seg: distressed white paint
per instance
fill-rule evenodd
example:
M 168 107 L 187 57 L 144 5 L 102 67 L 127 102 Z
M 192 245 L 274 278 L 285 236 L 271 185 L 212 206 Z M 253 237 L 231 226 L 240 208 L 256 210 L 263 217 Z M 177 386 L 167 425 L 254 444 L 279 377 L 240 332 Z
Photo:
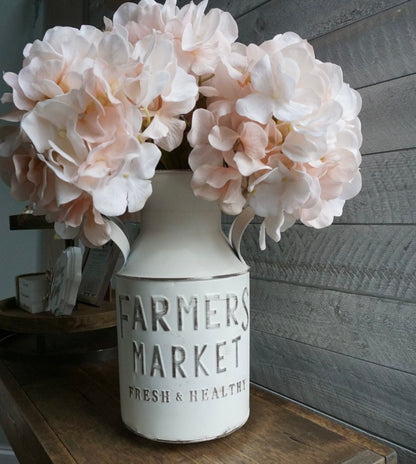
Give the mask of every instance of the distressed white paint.
M 243 425 L 249 415 L 249 279 L 247 266 L 238 259 L 222 232 L 220 226 L 220 213 L 215 203 L 197 199 L 190 189 L 190 172 L 177 171 L 158 173 L 153 183 L 154 192 L 142 212 L 142 230 L 125 267 L 117 276 L 117 301 L 121 404 L 122 418 L 127 427 L 139 434 L 155 440 L 182 442 L 209 440 L 229 433 Z

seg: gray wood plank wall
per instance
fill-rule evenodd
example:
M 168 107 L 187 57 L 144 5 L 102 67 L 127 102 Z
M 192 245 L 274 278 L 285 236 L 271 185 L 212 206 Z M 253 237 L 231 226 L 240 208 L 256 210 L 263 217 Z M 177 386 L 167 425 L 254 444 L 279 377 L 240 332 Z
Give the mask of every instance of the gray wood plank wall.
M 268 251 L 260 253 L 257 246 L 258 224 L 251 225 L 244 239 L 244 253 L 252 269 L 252 381 L 375 436 L 397 449 L 400 464 L 416 464 L 416 127 L 416 0 L 240 0 L 212 0 L 208 5 L 230 11 L 238 21 L 242 43 L 260 42 L 290 29 L 310 40 L 319 59 L 337 63 L 343 68 L 345 80 L 361 92 L 363 103 L 361 117 L 363 129 L 363 188 L 359 196 L 347 203 L 343 215 L 328 229 L 317 231 L 298 225 L 286 232 L 279 244 L 268 242 Z M 121 0 L 89 0 L 83 18 L 99 27 L 103 15 L 110 16 Z
M 416 169 L 416 1 L 390 1 L 272 0 L 242 15 L 238 21 L 244 42 L 267 40 L 277 33 L 292 30 L 310 40 L 319 59 L 342 65 L 345 80 L 360 91 L 363 99 L 362 122 L 364 140 L 362 150 L 363 191 L 346 205 L 344 215 L 330 228 L 318 232 L 299 225 L 284 233 L 280 244 L 269 243 L 268 251 L 260 255 L 256 249 L 257 225 L 252 226 L 245 238 L 245 254 L 252 267 L 252 381 L 344 421 L 385 440 L 398 451 L 399 463 L 416 463 L 416 217 L 415 173 Z

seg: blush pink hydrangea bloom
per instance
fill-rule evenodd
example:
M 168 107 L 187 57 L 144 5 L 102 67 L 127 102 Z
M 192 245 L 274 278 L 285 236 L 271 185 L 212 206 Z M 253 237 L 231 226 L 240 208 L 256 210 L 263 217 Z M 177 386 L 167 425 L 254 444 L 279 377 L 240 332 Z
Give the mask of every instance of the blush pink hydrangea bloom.
M 20 119 L 21 132 L 30 142 L 30 150 L 22 152 L 15 149 L 13 154 L 15 171 L 12 182 L 12 191 L 36 206 L 36 211 L 57 224 L 56 228 L 63 237 L 71 237 L 80 232 L 88 244 L 101 245 L 110 239 L 110 229 L 103 216 L 117 216 L 141 210 L 152 191 L 151 181 L 161 154 L 160 148 L 171 150 L 180 145 L 186 123 L 178 118 L 195 106 L 198 89 L 195 79 L 179 68 L 170 42 L 154 34 L 133 45 L 127 40 L 127 35 L 109 31 L 103 32 L 84 26 L 80 31 L 72 28 L 56 28 L 46 33 L 43 40 L 25 48 L 26 57 L 20 74 L 6 73 L 5 79 L 13 88 L 12 100 L 16 106 L 10 117 Z M 160 112 L 161 101 L 164 107 Z
M 172 42 L 179 66 L 187 72 L 197 76 L 213 73 L 221 57 L 228 55 L 238 35 L 238 28 L 236 22 L 230 14 L 217 8 L 211 9 L 208 13 L 204 13 L 209 0 L 204 0 L 197 5 L 192 2 L 181 8 L 176 7 L 176 0 L 167 0 L 163 5 L 151 0 L 143 0 L 136 4 L 129 2 L 121 5 L 115 13 L 112 21 L 106 19 L 106 29 L 118 31 L 123 29 L 127 32 L 129 41 L 134 44 L 153 33 L 163 36 Z
M 128 2 L 120 6 L 111 20 L 106 18 L 104 32 L 88 25 L 80 28 L 56 27 L 46 32 L 44 38 L 26 46 L 22 70 L 17 74 L 8 72 L 3 75 L 13 92 L 2 95 L 2 103 L 13 103 L 14 109 L 2 119 L 19 122 L 20 128 L 2 130 L 3 140 L 0 144 L 0 163 L 4 177 L 8 177 L 13 195 L 36 206 L 36 211 L 55 223 L 56 230 L 64 237 L 79 235 L 90 245 L 101 245 L 110 239 L 110 229 L 106 218 L 140 211 L 153 191 L 151 182 L 157 166 L 174 166 L 193 170 L 192 187 L 196 195 L 219 204 L 225 213 L 237 216 L 247 207 L 263 219 L 260 231 L 260 248 L 265 248 L 267 235 L 278 242 L 282 232 L 298 221 L 315 228 L 327 227 L 342 211 L 345 201 L 356 195 L 361 188 L 360 165 L 361 128 L 358 116 L 361 106 L 360 95 L 344 82 L 340 66 L 316 60 L 312 46 L 293 32 L 281 34 L 259 45 L 236 43 L 238 32 L 236 23 L 230 14 L 217 8 L 206 11 L 208 0 L 178 8 L 175 0 L 162 4 L 152 0 L 142 0 L 137 3 Z
M 238 66 L 234 66 L 232 56 L 217 66 L 215 76 L 200 90 L 207 96 L 207 108 L 201 124 L 201 114 L 196 111 L 193 117 L 193 125 L 188 137 L 191 147 L 190 164 L 194 172 L 193 185 L 198 195 L 217 199 L 224 210 L 238 214 L 245 205 L 251 207 L 257 215 L 264 218 L 260 232 L 260 243 L 262 250 L 266 246 L 265 233 L 278 242 L 282 232 L 299 220 L 309 226 L 319 228 L 327 226 L 342 213 L 343 204 L 358 193 L 361 187 L 361 178 L 359 173 L 361 136 L 360 123 L 357 116 L 361 107 L 360 95 L 343 82 L 341 69 L 335 65 L 317 60 L 310 45 L 294 33 L 285 33 L 259 46 L 238 47 Z M 219 186 L 217 198 L 214 191 L 217 172 L 212 166 L 218 166 L 240 174 L 240 190 L 245 200 L 238 199 L 232 204 L 224 204 L 224 193 L 227 189 L 227 184 Z M 221 178 L 227 178 L 224 171 Z

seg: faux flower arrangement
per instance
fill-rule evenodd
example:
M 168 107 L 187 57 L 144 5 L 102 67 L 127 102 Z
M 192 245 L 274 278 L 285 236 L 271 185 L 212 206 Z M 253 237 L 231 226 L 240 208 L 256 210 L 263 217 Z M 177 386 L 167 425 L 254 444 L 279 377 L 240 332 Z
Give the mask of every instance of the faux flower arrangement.
M 260 231 L 260 247 L 265 249 L 265 234 L 278 242 L 282 232 L 299 220 L 308 226 L 319 228 L 330 225 L 334 217 L 341 215 L 344 203 L 361 189 L 360 164 L 361 127 L 358 116 L 361 106 L 360 95 L 345 83 L 339 66 L 317 60 L 311 45 L 293 32 L 280 34 L 260 45 L 236 43 L 238 28 L 230 13 L 214 8 L 205 14 L 208 0 L 178 8 L 175 0 L 167 0 L 163 5 L 151 0 L 141 0 L 138 4 L 126 3 L 120 6 L 111 20 L 105 18 L 105 31 L 86 25 L 80 28 L 58 27 L 48 30 L 43 38 L 25 46 L 23 66 L 18 74 L 7 72 L 3 77 L 13 91 L 2 96 L 2 103 L 11 102 L 15 108 L 2 119 L 19 122 L 18 127 L 4 129 L 0 152 L 3 169 L 7 166 L 13 197 L 31 202 L 37 214 L 45 214 L 62 237 L 70 238 L 77 234 L 90 245 L 102 245 L 110 239 L 110 229 L 105 217 L 118 217 L 141 210 L 152 192 L 152 179 L 156 169 L 192 169 L 192 185 L 195 195 L 218 202 L 225 214 L 237 215 L 248 206 L 263 219 Z

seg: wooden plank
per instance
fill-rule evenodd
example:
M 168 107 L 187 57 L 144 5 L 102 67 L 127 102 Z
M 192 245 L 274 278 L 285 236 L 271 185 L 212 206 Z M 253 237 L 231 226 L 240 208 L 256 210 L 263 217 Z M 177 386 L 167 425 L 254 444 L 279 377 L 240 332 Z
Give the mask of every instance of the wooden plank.
M 416 94 L 414 90 L 416 86 L 416 74 L 360 89 L 363 105 L 360 117 L 362 123 L 363 143 L 361 150 L 363 154 L 402 150 L 416 147 L 416 110 Z
M 26 213 L 22 213 L 24 214 L 12 215 L 9 218 L 9 226 L 10 230 L 20 230 L 43 229 L 54 229 L 54 224 L 46 221 L 45 216 L 36 216 L 32 214 Z
M 182 453 L 175 453 L 168 447 L 160 450 L 159 457 L 151 453 L 157 445 L 136 436 L 123 427 L 120 416 L 119 407 L 104 390 L 88 384 L 80 372 L 77 376 L 76 368 L 71 377 L 64 375 L 47 381 L 48 389 L 40 382 L 25 386 L 26 393 L 42 414 L 53 429 L 65 447 L 79 464 L 89 464 L 91 454 L 98 463 L 155 464 L 165 461 L 174 464 L 186 464 Z
M 87 7 L 89 11 L 89 22 L 98 27 L 102 27 L 102 18 L 105 16 L 111 18 L 118 7 L 126 1 L 124 0 L 84 0 L 84 3 L 88 3 Z M 240 16 L 265 3 L 268 0 L 240 0 L 237 2 L 234 0 L 210 0 L 206 12 L 213 8 L 219 8 L 232 14 L 234 18 L 238 18 Z M 182 7 L 189 3 L 189 0 L 178 0 L 177 3 L 178 7 Z M 159 3 L 164 3 L 163 0 L 158 0 Z
M 397 454 L 397 462 L 401 464 L 415 464 L 416 462 L 416 452 L 413 452 L 405 448 L 400 448 L 402 447 L 395 446 L 395 450 Z
M 112 401 L 119 403 L 120 398 L 119 385 L 119 378 L 118 365 L 116 361 L 111 362 L 85 364 L 78 367 L 82 372 L 89 376 L 92 382 L 99 388 L 104 389 L 106 393 L 110 396 Z
M 116 325 L 116 318 L 115 303 L 104 302 L 101 308 L 81 303 L 77 303 L 76 310 L 70 315 L 58 317 L 49 312 L 45 312 L 32 314 L 17 307 L 16 298 L 9 298 L 0 301 L 0 322 L 2 329 L 15 332 L 22 333 L 50 334 L 53 333 L 71 333 L 82 332 L 115 327 Z
M 353 88 L 366 86 L 410 74 L 416 73 L 416 29 L 415 25 L 416 19 L 416 1 L 410 1 L 325 35 L 311 41 L 317 57 L 322 61 L 328 61 L 338 64 L 342 67 L 345 81 L 349 83 Z
M 240 430 L 223 439 L 202 443 L 182 445 L 172 445 L 149 441 L 136 436 L 124 428 L 119 417 L 119 405 L 108 392 L 108 384 L 97 381 L 96 375 L 101 366 L 105 366 L 102 375 L 114 371 L 110 376 L 115 385 L 109 389 L 111 393 L 118 382 L 114 372 L 118 365 L 112 361 L 98 365 L 92 366 L 60 368 L 54 372 L 40 371 L 34 366 L 11 365 L 15 379 L 23 379 L 23 389 L 77 463 L 89 464 L 92 455 L 95 461 L 105 464 L 122 462 L 128 464 L 155 464 L 163 462 L 181 464 L 258 464 L 266 462 L 278 462 L 282 464 L 340 464 L 367 450 L 372 452 L 373 464 L 377 464 L 380 458 L 392 455 L 391 449 L 346 430 L 327 421 L 315 420 L 302 413 L 302 408 L 292 407 L 284 400 L 254 388 L 251 395 L 251 416 L 247 424 Z
M 331 430 L 336 432 L 338 427 L 342 427 L 345 433 L 351 441 L 358 442 L 365 445 L 369 449 L 378 454 L 385 456 L 385 464 L 415 464 L 416 462 L 416 453 L 406 448 L 376 436 L 369 431 L 365 431 L 332 416 L 327 415 L 310 407 L 305 408 L 303 403 L 297 403 L 292 400 L 285 403 L 285 408 L 296 410 L 301 416 L 319 424 L 323 424 Z M 366 444 L 367 439 L 374 445 Z M 265 391 L 271 392 L 270 388 Z M 388 450 L 392 451 L 389 454 Z M 274 393 L 279 397 L 280 395 Z
M 401 223 L 416 224 L 416 184 L 414 180 L 416 176 L 416 148 L 405 151 L 391 152 L 364 156 L 361 167 L 362 181 L 363 185 L 360 193 L 354 198 L 346 202 L 342 216 L 335 219 L 335 223 L 360 223 L 364 224 L 379 223 Z
M 283 407 L 286 403 L 276 398 L 276 405 L 279 405 L 279 413 L 274 409 L 274 405 L 269 396 L 262 392 L 253 389 L 252 397 L 251 417 L 247 426 L 247 431 L 251 431 L 250 440 L 245 440 L 243 436 L 231 435 L 229 441 L 233 441 L 233 447 L 240 450 L 255 462 L 273 462 L 285 464 L 300 463 L 337 463 L 346 460 L 348 455 L 355 456 L 363 445 L 356 443 L 353 448 L 343 442 L 341 434 L 337 434 L 325 428 L 321 429 L 315 427 L 316 423 L 305 422 L 297 415 L 287 414 L 287 410 Z M 302 453 L 295 453 L 296 448 L 302 449 Z M 378 460 L 381 456 L 376 454 Z M 236 462 L 230 460 L 230 464 Z M 263 432 L 267 429 L 267 434 Z
M 17 382 L 4 365 L 0 362 L 0 422 L 7 435 L 8 439 L 15 451 L 19 461 L 29 464 L 75 464 L 75 462 L 58 439 L 53 431 L 43 419 L 39 412 L 21 389 Z M 21 446 L 23 442 L 25 446 Z
M 330 430 L 337 433 L 341 433 L 348 437 L 348 439 L 355 443 L 365 446 L 369 450 L 377 454 L 385 457 L 385 464 L 396 464 L 396 453 L 392 450 L 391 443 L 379 440 L 375 441 L 374 436 L 370 436 L 368 432 L 364 432 L 356 428 L 351 428 L 351 426 L 338 420 L 334 420 L 328 416 L 324 416 L 322 413 L 318 413 L 310 408 L 306 408 L 293 401 L 287 401 L 284 405 L 284 407 L 317 424 L 321 425 Z M 258 391 L 262 391 L 261 387 Z M 265 391 L 270 392 L 270 390 Z
M 272 0 L 241 17 L 238 21 L 240 32 L 239 40 L 244 43 L 254 42 L 258 44 L 265 40 L 271 39 L 274 35 L 288 31 L 293 31 L 307 39 L 311 39 L 323 35 L 359 20 L 368 17 L 392 7 L 404 3 L 403 0 L 377 0 L 369 2 L 364 2 L 360 0 L 353 0 L 338 2 L 331 0 L 299 0 L 295 2 L 291 0 Z
M 268 0 L 239 0 L 238 2 L 234 0 L 209 0 L 207 10 L 214 8 L 219 8 L 232 14 L 235 19 L 257 8 L 263 4 L 267 3 Z M 189 0 L 178 0 L 177 3 L 180 7 L 189 3 Z
M 385 458 L 378 455 L 377 455 L 371 451 L 367 450 L 360 452 L 355 456 L 343 462 L 343 464 L 385 464 Z
M 412 302 L 416 301 L 416 242 L 415 238 L 416 226 L 398 225 L 334 225 L 325 229 L 317 230 L 300 225 L 295 225 L 283 234 L 280 242 L 268 241 L 268 249 L 264 252 L 259 252 L 258 237 L 258 226 L 253 224 L 249 226 L 243 238 L 242 253 L 251 267 L 251 275 L 255 278 L 337 290 L 362 294 L 371 296 L 388 297 Z
M 269 282 L 251 279 L 251 325 L 253 329 L 282 337 L 385 366 L 416 374 L 415 340 L 416 315 L 415 304 L 406 303 L 378 298 L 339 292 L 277 282 Z
M 386 456 L 386 464 L 395 464 L 396 460 L 395 453 L 392 451 L 390 442 L 386 445 L 374 440 L 374 437 L 368 437 L 358 432 L 348 428 L 336 422 L 297 405 L 292 402 L 284 402 L 282 406 L 298 415 L 326 428 L 340 435 L 348 436 L 348 440 L 365 447 L 380 455 Z M 98 388 L 105 388 L 106 392 L 110 392 L 111 395 L 117 402 L 119 397 L 118 380 L 118 372 L 114 368 L 111 362 L 105 363 L 97 363 L 85 365 L 80 368 L 89 375 Z M 257 427 L 262 430 L 265 426 L 269 430 L 269 426 L 253 423 L 257 410 L 253 410 L 253 406 L 250 420 L 245 429 L 250 428 L 254 431 Z M 252 394 L 256 396 L 270 396 L 259 389 L 252 389 Z M 401 450 L 402 459 L 408 452 L 405 450 Z M 212 464 L 218 464 L 210 460 L 206 462 Z M 205 464 L 205 460 L 202 460 L 197 463 Z M 199 459 L 202 459 L 199 451 Z
M 414 394 L 416 390 L 416 376 L 403 372 L 312 346 L 262 332 L 252 329 L 252 343 L 251 380 L 257 383 L 363 429 L 415 451 L 416 421 L 416 405 L 414 401 Z

